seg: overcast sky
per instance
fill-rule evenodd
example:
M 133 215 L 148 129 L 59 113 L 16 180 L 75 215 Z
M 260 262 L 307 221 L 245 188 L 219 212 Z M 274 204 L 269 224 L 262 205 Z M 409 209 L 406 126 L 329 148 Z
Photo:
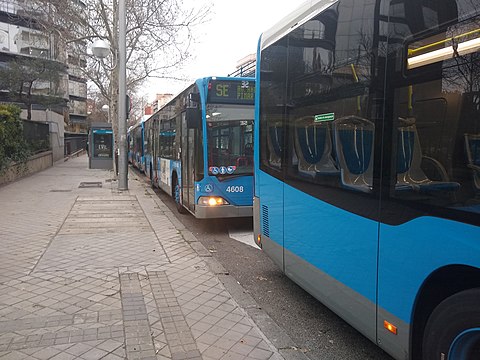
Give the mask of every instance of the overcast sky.
M 214 13 L 211 17 L 212 21 L 198 27 L 195 31 L 198 44 L 191 51 L 195 58 L 185 68 L 184 73 L 190 80 L 186 82 L 160 81 L 156 80 L 154 86 L 151 81 L 146 96 L 150 102 L 155 98 L 155 94 L 168 93 L 177 94 L 197 78 L 207 76 L 225 76 L 235 70 L 237 62 L 244 57 L 256 51 L 259 37 L 261 33 L 268 29 L 285 16 L 305 1 L 303 0 L 244 0 L 236 2 L 225 0 L 212 0 Z

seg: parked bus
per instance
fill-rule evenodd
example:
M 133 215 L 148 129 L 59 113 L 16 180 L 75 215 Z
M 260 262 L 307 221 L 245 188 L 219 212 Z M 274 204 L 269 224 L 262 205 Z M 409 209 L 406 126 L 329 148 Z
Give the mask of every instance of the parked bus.
M 146 172 L 153 185 L 162 189 L 173 196 L 180 212 L 189 211 L 197 218 L 252 217 L 253 187 L 253 128 L 255 80 L 250 78 L 207 77 L 199 79 L 151 116 L 145 123 L 145 150 Z
M 255 240 L 286 274 L 396 359 L 480 359 L 480 8 L 477 1 L 465 0 L 310 0 L 261 36 L 258 48 L 256 79 L 254 225 Z
M 128 140 L 128 159 L 131 164 L 136 168 L 142 172 L 145 172 L 144 146 L 144 119 L 141 122 L 129 128 L 127 136 Z

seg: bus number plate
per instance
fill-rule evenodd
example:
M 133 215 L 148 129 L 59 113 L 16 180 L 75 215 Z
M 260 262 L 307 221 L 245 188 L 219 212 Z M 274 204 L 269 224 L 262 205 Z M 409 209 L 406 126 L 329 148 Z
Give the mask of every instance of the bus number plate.
M 242 186 L 229 186 L 226 188 L 226 192 L 233 193 L 244 192 L 244 187 Z

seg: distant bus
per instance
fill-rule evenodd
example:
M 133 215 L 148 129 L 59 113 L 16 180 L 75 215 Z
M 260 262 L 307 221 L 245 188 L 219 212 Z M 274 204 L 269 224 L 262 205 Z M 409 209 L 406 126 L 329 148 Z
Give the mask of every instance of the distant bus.
M 131 164 L 136 168 L 142 172 L 145 172 L 144 146 L 144 121 L 141 122 L 131 127 L 128 131 L 127 138 L 128 136 L 128 159 Z
M 255 240 L 286 274 L 396 359 L 480 359 L 480 7 L 478 1 L 464 0 L 310 0 L 260 36 L 256 79 L 254 225 Z
M 180 212 L 188 211 L 198 218 L 252 217 L 253 189 L 253 130 L 255 78 L 206 77 L 199 79 L 151 116 L 145 123 L 145 157 L 146 173 L 153 185 L 162 189 L 173 197 Z

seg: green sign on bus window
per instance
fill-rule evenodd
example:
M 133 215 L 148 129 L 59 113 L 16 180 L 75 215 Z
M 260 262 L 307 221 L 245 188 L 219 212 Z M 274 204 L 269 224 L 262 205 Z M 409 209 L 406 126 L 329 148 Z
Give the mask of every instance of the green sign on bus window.
M 332 121 L 336 118 L 335 117 L 334 113 L 326 113 L 324 114 L 319 114 L 314 116 L 314 122 L 319 122 Z

